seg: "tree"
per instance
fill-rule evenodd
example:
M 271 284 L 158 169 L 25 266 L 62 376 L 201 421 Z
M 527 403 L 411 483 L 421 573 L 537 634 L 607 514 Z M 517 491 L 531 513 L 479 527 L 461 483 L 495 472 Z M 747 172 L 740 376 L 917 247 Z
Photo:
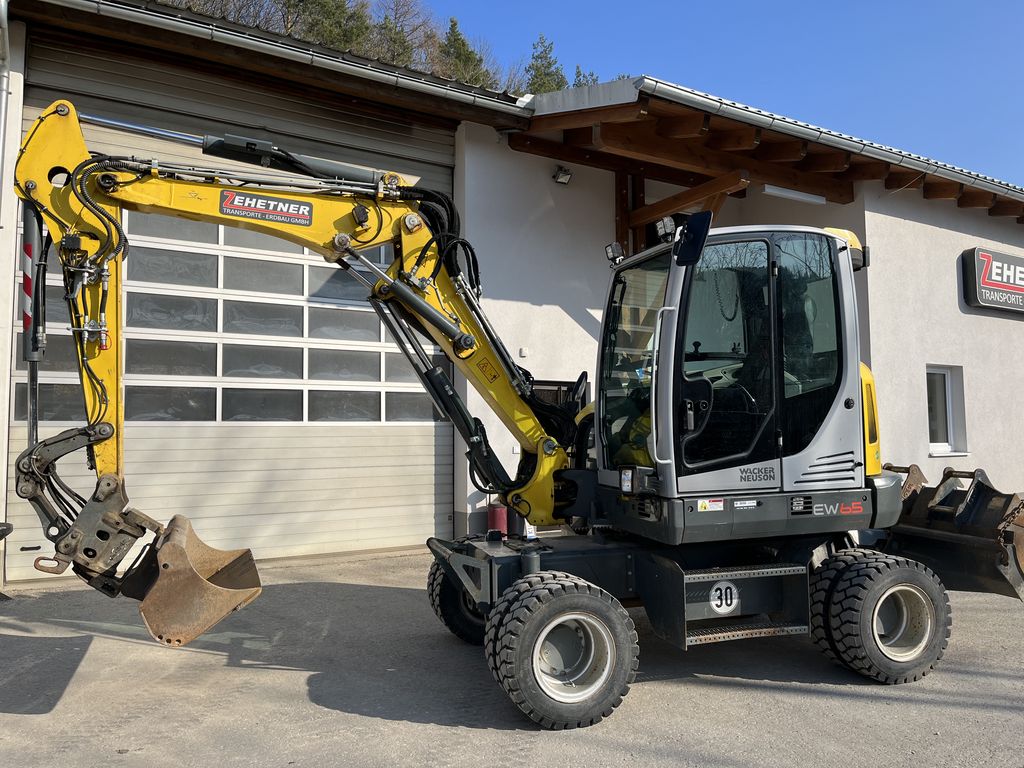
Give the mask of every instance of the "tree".
M 598 75 L 592 70 L 585 72 L 581 69 L 580 65 L 577 64 L 575 68 L 575 75 L 572 87 L 574 88 L 597 85 L 599 81 Z
M 350 3 L 346 0 L 277 0 L 281 7 L 283 18 L 290 20 L 290 24 L 285 24 L 285 33 L 335 50 L 361 52 L 365 50 L 371 33 L 372 22 L 368 3 L 364 0 L 356 0 Z
M 553 53 L 553 42 L 548 41 L 542 33 L 533 46 L 533 51 L 531 59 L 527 67 L 527 89 L 534 94 L 550 92 L 564 89 L 569 85 L 564 72 Z
M 498 85 L 496 75 L 485 66 L 483 56 L 473 47 L 462 33 L 455 18 L 450 17 L 449 26 L 444 38 L 440 40 L 438 51 L 439 55 L 440 71 L 435 70 L 436 74 L 472 85 L 493 88 Z
M 406 67 L 413 66 L 414 46 L 408 35 L 404 32 L 393 17 L 385 16 L 374 25 L 367 53 L 370 57 L 399 66 Z

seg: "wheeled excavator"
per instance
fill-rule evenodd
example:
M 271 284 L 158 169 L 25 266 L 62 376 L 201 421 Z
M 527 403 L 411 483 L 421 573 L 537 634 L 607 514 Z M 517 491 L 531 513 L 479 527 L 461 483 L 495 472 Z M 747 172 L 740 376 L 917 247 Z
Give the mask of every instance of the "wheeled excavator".
M 60 100 L 45 109 L 26 135 L 16 164 L 16 190 L 24 205 L 24 272 L 31 301 L 25 319 L 30 444 L 16 461 L 16 491 L 33 506 L 55 551 L 35 561 L 41 572 L 72 571 L 105 595 L 135 598 L 152 637 L 168 647 L 184 645 L 259 595 L 260 582 L 250 550 L 220 551 L 203 544 L 182 515 L 163 523 L 130 505 L 123 472 L 122 275 L 131 248 L 119 221 L 121 210 L 167 215 L 249 229 L 300 244 L 355 279 L 415 370 L 424 388 L 464 441 L 472 482 L 535 526 L 562 526 L 561 533 L 528 539 L 494 532 L 458 540 L 432 539 L 428 594 L 436 614 L 457 637 L 483 646 L 490 671 L 519 709 L 545 728 L 588 726 L 611 714 L 629 690 L 638 668 L 638 638 L 628 607 L 643 607 L 655 633 L 681 648 L 738 639 L 807 634 L 836 662 L 882 683 L 908 683 L 928 673 L 944 653 L 951 626 L 946 584 L 1024 598 L 1024 507 L 1017 496 L 998 493 L 984 474 L 949 471 L 938 486 L 930 487 L 917 467 L 881 466 L 874 379 L 860 360 L 854 271 L 867 263 L 854 233 L 790 226 L 710 229 L 710 213 L 679 215 L 661 223 L 662 243 L 629 257 L 610 247 L 611 278 L 600 343 L 595 402 L 588 406 L 585 373 L 563 403 L 553 404 L 536 395 L 531 374 L 516 364 L 482 310 L 477 255 L 460 234 L 458 213 L 448 196 L 408 183 L 400 175 L 294 154 L 269 141 L 229 135 L 201 139 L 206 154 L 254 164 L 250 172 L 89 153 L 74 105 Z M 86 410 L 87 424 L 38 440 L 38 364 L 45 347 L 45 254 L 51 242 L 59 255 Z M 419 339 L 430 338 L 518 441 L 522 455 L 513 473 L 497 459 L 481 420 L 469 412 L 447 372 L 435 365 Z M 81 451 L 98 478 L 94 493 L 85 498 L 59 478 L 57 460 Z M 394 262 L 382 268 L 363 252 L 391 243 Z

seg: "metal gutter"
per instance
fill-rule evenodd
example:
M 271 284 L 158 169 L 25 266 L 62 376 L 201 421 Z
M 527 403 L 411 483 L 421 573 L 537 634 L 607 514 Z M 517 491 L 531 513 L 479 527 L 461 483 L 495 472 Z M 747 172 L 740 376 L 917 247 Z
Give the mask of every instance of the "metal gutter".
M 342 54 L 333 55 L 325 50 L 316 50 L 286 38 L 276 39 L 229 28 L 213 19 L 207 21 L 185 16 L 168 7 L 163 11 L 133 3 L 114 0 L 43 0 L 47 4 L 69 8 L 95 14 L 109 19 L 138 23 L 210 41 L 214 43 L 240 47 L 259 54 L 292 61 L 341 74 L 480 108 L 528 119 L 531 113 L 520 104 L 473 92 L 450 85 L 432 82 L 402 72 L 390 71 L 344 58 Z M 2 0 L 5 7 L 9 0 Z
M 838 149 L 863 157 L 888 163 L 892 166 L 915 172 L 933 175 L 961 183 L 968 187 L 994 193 L 1024 202 L 1024 187 L 1019 186 L 925 157 L 822 128 L 647 76 L 642 76 L 632 82 L 637 91 L 706 112 Z

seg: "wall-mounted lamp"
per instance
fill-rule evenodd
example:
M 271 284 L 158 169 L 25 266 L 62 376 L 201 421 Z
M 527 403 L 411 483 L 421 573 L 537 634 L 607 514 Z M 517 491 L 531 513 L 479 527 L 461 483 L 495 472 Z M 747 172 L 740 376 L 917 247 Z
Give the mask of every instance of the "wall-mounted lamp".
M 563 166 L 557 166 L 557 167 L 552 177 L 553 181 L 558 184 L 565 185 L 569 184 L 573 174 L 571 170 Z
M 768 196 L 782 198 L 810 204 L 823 205 L 827 204 L 827 199 L 823 196 L 807 193 L 767 184 L 763 185 L 763 193 Z

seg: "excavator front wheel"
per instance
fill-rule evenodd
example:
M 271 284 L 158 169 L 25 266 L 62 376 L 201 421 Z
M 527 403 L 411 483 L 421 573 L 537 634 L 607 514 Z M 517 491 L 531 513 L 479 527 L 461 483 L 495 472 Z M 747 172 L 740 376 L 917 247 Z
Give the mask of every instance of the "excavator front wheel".
M 492 614 L 491 622 L 500 618 L 501 626 L 490 625 L 495 631 L 497 648 L 496 663 L 498 681 L 519 709 L 547 729 L 567 729 L 592 725 L 609 716 L 622 701 L 635 677 L 639 653 L 636 630 L 629 615 L 616 598 L 604 590 L 575 576 L 563 575 L 547 579 L 537 579 L 543 574 L 532 574 L 524 589 L 517 589 L 517 582 L 509 589 L 519 596 L 502 617 Z
M 922 564 L 908 559 L 891 557 L 855 563 L 844 571 L 834 588 L 830 609 L 830 624 L 836 652 L 842 662 L 852 670 L 883 683 L 894 684 L 916 681 L 931 671 L 944 653 L 950 636 L 951 616 L 948 594 L 938 577 Z

